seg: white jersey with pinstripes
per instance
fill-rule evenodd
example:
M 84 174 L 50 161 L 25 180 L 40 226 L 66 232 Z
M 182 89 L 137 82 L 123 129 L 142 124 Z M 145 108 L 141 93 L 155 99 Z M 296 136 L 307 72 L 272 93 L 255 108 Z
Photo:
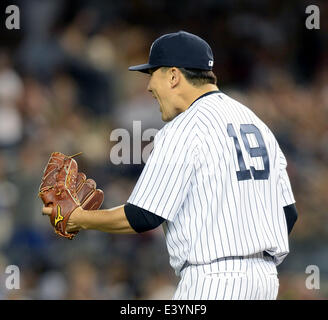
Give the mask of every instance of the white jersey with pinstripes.
M 220 91 L 205 94 L 196 100 L 191 106 L 168 123 L 158 132 L 154 139 L 154 147 L 137 182 L 128 202 L 145 209 L 166 219 L 163 225 L 171 265 L 178 276 L 185 263 L 195 265 L 205 264 L 223 257 L 247 256 L 265 251 L 274 256 L 275 265 L 280 264 L 289 252 L 287 227 L 283 207 L 295 202 L 286 168 L 287 162 L 272 132 L 250 109 Z

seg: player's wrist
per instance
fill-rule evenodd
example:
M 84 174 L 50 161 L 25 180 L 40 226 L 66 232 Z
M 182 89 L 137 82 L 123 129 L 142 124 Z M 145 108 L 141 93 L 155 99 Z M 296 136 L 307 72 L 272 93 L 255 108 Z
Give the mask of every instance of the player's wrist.
M 85 212 L 88 210 L 85 210 L 81 207 L 77 207 L 72 213 L 67 224 L 68 227 L 71 232 L 73 228 L 78 230 L 81 229 L 86 229 L 85 224 L 85 222 L 83 218 L 85 217 Z

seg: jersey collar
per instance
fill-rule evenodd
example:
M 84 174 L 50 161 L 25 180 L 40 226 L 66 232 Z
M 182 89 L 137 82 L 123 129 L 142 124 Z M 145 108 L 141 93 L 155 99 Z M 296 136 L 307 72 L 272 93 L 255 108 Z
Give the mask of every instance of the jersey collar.
M 213 90 L 215 91 L 210 91 L 203 94 L 196 99 L 192 102 L 188 109 L 192 106 L 195 102 L 204 97 L 212 94 L 219 93 L 222 91 L 218 90 Z

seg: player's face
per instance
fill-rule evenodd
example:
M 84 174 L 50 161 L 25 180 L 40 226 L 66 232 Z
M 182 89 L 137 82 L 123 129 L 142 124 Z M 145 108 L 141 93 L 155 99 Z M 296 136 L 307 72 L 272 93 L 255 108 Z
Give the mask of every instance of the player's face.
M 160 69 L 150 70 L 150 78 L 149 83 L 147 89 L 159 103 L 160 112 L 162 113 L 162 120 L 166 122 L 171 120 L 178 115 L 178 113 L 171 100 L 172 98 L 171 86 L 169 80 L 169 76 L 168 71 Z

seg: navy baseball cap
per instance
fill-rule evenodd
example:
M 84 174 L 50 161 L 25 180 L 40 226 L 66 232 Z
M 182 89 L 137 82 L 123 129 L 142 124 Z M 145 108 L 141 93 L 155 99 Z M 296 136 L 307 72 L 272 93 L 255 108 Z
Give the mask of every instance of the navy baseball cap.
M 166 34 L 155 40 L 151 46 L 149 56 L 149 63 L 129 67 L 129 71 L 138 71 L 148 73 L 150 69 L 160 67 L 176 67 L 197 69 L 204 70 L 212 70 L 214 62 L 213 55 L 211 48 L 207 42 L 201 38 L 193 34 L 183 31 L 178 31 L 180 32 Z

